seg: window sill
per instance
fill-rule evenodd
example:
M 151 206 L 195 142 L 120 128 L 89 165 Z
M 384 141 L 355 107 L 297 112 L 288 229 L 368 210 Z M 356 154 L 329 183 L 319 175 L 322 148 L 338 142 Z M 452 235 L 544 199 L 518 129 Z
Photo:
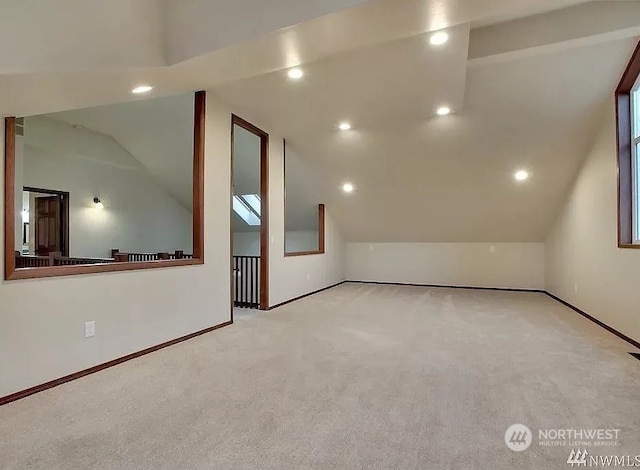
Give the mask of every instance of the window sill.
M 316 255 L 325 254 L 325 250 L 319 250 L 317 251 L 296 252 L 288 253 L 285 252 L 284 256 L 287 257 L 294 257 L 303 256 Z
M 618 248 L 623 249 L 640 249 L 640 243 L 634 244 L 619 243 L 618 246 Z
M 26 279 L 44 278 L 110 272 L 116 272 L 151 269 L 164 268 L 182 266 L 200 265 L 204 264 L 203 258 L 195 258 L 193 259 L 169 260 L 163 260 L 139 262 L 114 263 L 95 265 L 65 266 L 61 266 L 38 268 L 27 268 L 15 269 L 4 277 L 8 281 Z

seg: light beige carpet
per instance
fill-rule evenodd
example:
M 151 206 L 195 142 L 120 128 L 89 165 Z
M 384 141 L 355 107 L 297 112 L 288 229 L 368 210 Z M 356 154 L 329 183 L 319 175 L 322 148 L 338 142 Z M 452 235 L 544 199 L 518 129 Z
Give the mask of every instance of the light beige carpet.
M 346 284 L 270 312 L 242 316 L 231 326 L 0 408 L 0 469 L 349 469 L 354 468 L 441 469 L 565 469 L 571 447 L 545 447 L 537 444 L 539 428 L 620 428 L 618 448 L 587 448 L 590 453 L 640 454 L 640 362 L 627 354 L 630 346 L 542 294 Z M 534 442 L 526 451 L 514 452 L 505 446 L 504 432 L 513 423 L 525 423 L 535 433 Z

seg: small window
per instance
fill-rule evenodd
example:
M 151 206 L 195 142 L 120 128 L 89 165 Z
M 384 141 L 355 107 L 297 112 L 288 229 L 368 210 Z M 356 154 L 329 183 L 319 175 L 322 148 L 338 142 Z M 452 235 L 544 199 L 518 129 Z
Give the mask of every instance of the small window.
M 616 90 L 617 142 L 618 186 L 618 247 L 623 248 L 640 248 L 640 44 L 638 44 Z
M 632 137 L 631 141 L 632 163 L 633 206 L 633 237 L 635 245 L 640 243 L 640 77 L 636 82 L 631 93 L 631 117 Z
M 256 194 L 248 194 L 250 195 L 245 195 L 241 196 L 244 200 L 253 210 L 255 214 L 259 217 L 261 213 L 261 207 L 260 196 Z
M 258 226 L 261 224 L 260 213 L 260 196 L 255 194 L 248 195 L 233 195 L 233 209 L 236 214 L 244 220 L 244 222 L 251 226 Z

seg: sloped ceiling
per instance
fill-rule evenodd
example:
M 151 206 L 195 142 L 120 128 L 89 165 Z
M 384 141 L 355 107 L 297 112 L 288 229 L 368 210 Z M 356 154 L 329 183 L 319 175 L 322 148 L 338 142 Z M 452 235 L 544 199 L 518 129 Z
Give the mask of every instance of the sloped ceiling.
M 340 43 L 343 47 L 382 37 L 386 40 L 473 21 L 491 22 L 503 18 L 579 3 L 585 0 L 403 0 L 400 9 L 398 0 L 277 0 L 76 0 L 0 0 L 0 41 L 10 46 L 0 50 L 0 74 L 28 74 L 49 71 L 111 69 L 122 67 L 168 67 L 216 52 L 228 47 L 260 38 L 265 45 L 275 39 L 285 48 L 277 48 L 286 55 L 287 67 L 308 59 L 309 47 L 319 50 L 324 47 L 335 48 Z M 364 26 L 367 22 L 373 28 L 358 28 L 359 35 L 352 35 L 350 29 L 342 29 L 340 23 L 348 23 L 357 18 Z M 312 36 L 328 29 L 332 30 L 331 41 L 314 44 L 306 42 Z M 285 33 L 266 37 L 279 30 Z M 307 22 L 305 29 L 297 26 Z
M 60 0 L 72 10 L 67 22 L 47 3 L 26 30 L 23 2 L 2 12 L 0 34 L 30 32 L 27 40 L 5 50 L 0 71 L 0 113 L 26 115 L 132 100 L 129 90 L 140 81 L 155 84 L 154 96 L 178 94 L 197 89 L 210 89 L 232 105 L 235 112 L 283 136 L 313 170 L 319 194 L 349 240 L 376 241 L 542 241 L 611 101 L 613 89 L 640 34 L 640 2 L 586 2 L 579 0 L 392 0 L 311 2 L 273 1 L 259 21 L 241 18 L 239 5 L 264 13 L 266 2 L 245 0 L 241 3 L 195 0 L 87 2 Z M 447 28 L 452 39 L 437 49 L 428 44 L 429 31 Z M 286 79 L 286 68 L 300 64 L 306 72 L 304 80 L 294 83 Z M 126 13 L 148 24 L 137 32 L 128 20 L 119 31 L 116 19 Z M 117 128 L 106 130 L 133 153 L 161 155 L 160 151 L 137 152 Z M 524 184 L 516 184 L 511 175 L 519 168 L 529 169 L 532 178 Z M 434 118 L 434 108 L 445 103 L 454 109 L 452 116 Z M 351 180 L 357 189 L 351 196 L 340 193 L 340 184 Z M 353 130 L 340 133 L 335 126 L 342 120 L 351 120 Z M 98 20 L 94 35 L 81 33 Z M 51 25 L 39 28 L 47 15 Z M 76 23 L 86 16 L 87 22 L 81 28 Z M 162 155 L 162 165 L 171 165 Z
M 471 40 L 477 36 L 479 45 L 468 47 L 469 29 L 449 28 L 451 39 L 441 50 L 429 46 L 426 34 L 385 43 L 306 64 L 304 81 L 292 84 L 279 72 L 240 81 L 215 89 L 227 101 L 282 132 L 314 168 L 314 176 L 322 182 L 321 196 L 348 240 L 380 242 L 490 242 L 543 241 L 602 120 L 612 104 L 613 90 L 637 42 L 637 24 L 630 36 L 629 29 L 640 16 L 639 5 L 624 5 L 617 13 L 611 4 L 581 6 L 532 18 L 472 31 Z M 452 106 L 454 114 L 436 118 L 434 111 L 440 103 Z M 520 169 L 527 169 L 532 177 L 525 183 L 514 182 L 513 173 Z M 350 120 L 354 129 L 344 133 L 335 128 L 340 120 Z M 357 187 L 355 194 L 343 194 L 339 188 L 347 180 Z M 526 39 L 508 43 L 519 31 L 528 31 Z M 595 24 L 592 20 L 596 14 L 602 20 Z M 572 17 L 574 29 L 566 27 Z
M 127 150 L 167 191 L 187 209 L 192 210 L 194 93 L 134 102 L 102 106 L 49 114 L 51 118 L 61 120 L 73 125 L 81 126 L 111 137 Z
M 171 95 L 202 89 L 314 61 L 337 54 L 444 28 L 471 23 L 491 24 L 503 17 L 517 17 L 529 12 L 541 11 L 579 3 L 585 0 L 316 0 L 311 1 L 285 0 L 266 2 L 262 0 L 103 0 L 34 0 L 19 2 L 0 0 L 2 11 L 0 18 L 0 38 L 3 44 L 11 44 L 0 52 L 0 112 L 6 115 L 31 115 L 131 100 L 130 90 L 141 82 L 152 82 L 156 87 L 156 94 Z M 253 15 L 242 15 L 249 10 Z

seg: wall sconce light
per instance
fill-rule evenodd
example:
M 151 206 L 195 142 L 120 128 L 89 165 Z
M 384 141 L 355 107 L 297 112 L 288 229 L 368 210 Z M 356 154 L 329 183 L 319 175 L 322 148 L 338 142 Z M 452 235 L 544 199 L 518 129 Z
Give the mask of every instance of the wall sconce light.
M 104 206 L 100 199 L 96 197 L 95 196 L 93 200 L 96 209 L 104 209 Z

